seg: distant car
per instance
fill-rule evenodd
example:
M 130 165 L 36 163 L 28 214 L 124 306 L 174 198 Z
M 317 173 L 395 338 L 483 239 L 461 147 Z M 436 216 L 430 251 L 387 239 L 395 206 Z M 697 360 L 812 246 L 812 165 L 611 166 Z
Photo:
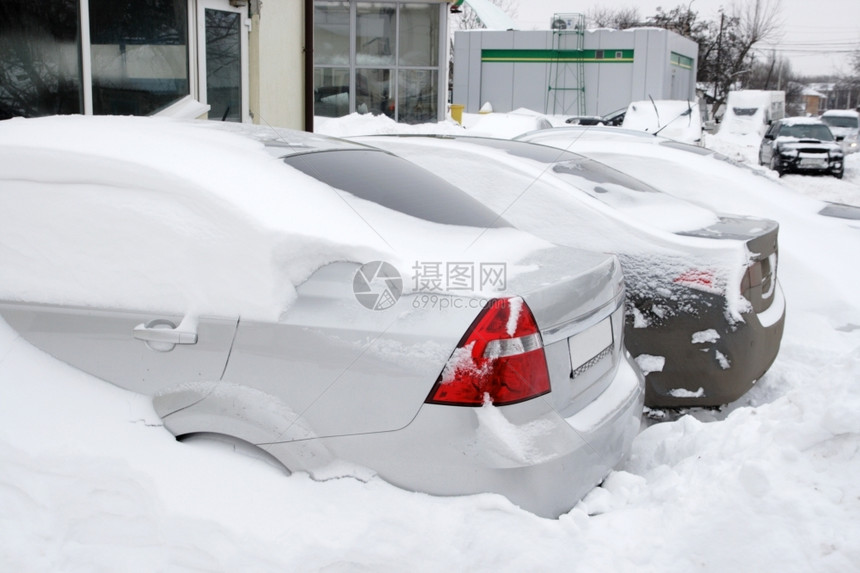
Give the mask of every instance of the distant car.
M 860 151 L 860 114 L 853 110 L 828 110 L 821 115 L 821 120 L 829 127 L 835 138 L 841 145 L 844 153 L 848 154 Z
M 720 215 L 672 196 L 594 160 L 560 149 L 518 141 L 466 137 L 368 136 L 357 140 L 392 151 L 423 166 L 445 166 L 438 174 L 467 191 L 515 225 L 556 243 L 618 254 L 624 269 L 628 295 L 625 325 L 625 344 L 646 371 L 646 405 L 656 407 L 717 406 L 739 399 L 769 368 L 778 354 L 784 326 L 785 302 L 777 278 L 777 222 L 758 218 Z M 542 132 L 588 131 L 595 128 L 553 128 Z
M 552 128 L 552 125 L 546 116 L 527 110 L 517 110 L 507 113 L 479 113 L 469 128 L 469 132 L 476 135 L 488 136 L 513 137 L 524 131 Z
M 399 487 L 442 495 L 497 492 L 538 515 L 555 516 L 568 510 L 625 456 L 639 428 L 644 382 L 623 347 L 624 286 L 616 257 L 555 246 L 519 230 L 441 178 L 389 153 L 366 146 L 307 133 L 217 122 L 179 122 L 153 118 L 70 116 L 0 121 L 0 316 L 27 341 L 68 364 L 127 389 L 151 396 L 166 429 L 179 437 L 207 433 L 227 435 L 268 451 L 286 467 L 322 479 L 370 470 Z
M 593 126 L 599 125 L 610 126 L 621 126 L 623 122 L 627 109 L 626 107 L 612 112 L 603 116 L 573 116 L 566 119 L 565 123 L 570 125 Z
M 759 164 L 768 166 L 780 176 L 786 173 L 826 173 L 842 179 L 844 171 L 844 153 L 827 125 L 818 118 L 790 117 L 773 122 L 763 137 L 758 156 Z

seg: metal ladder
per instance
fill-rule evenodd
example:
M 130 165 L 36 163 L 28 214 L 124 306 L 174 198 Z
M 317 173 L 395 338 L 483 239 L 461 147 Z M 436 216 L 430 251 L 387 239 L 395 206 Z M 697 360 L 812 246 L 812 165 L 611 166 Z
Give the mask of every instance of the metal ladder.
M 546 107 L 547 112 L 556 115 L 585 115 L 585 85 L 584 52 L 585 18 L 583 14 L 554 14 L 552 21 L 553 43 L 552 57 L 548 69 L 548 83 Z

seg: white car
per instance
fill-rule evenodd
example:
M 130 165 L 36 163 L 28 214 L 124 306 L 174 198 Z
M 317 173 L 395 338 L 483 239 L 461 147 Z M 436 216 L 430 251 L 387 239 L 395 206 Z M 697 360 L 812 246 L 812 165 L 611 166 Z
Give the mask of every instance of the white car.
M 428 171 L 379 149 L 313 134 L 237 124 L 152 118 L 68 116 L 0 121 L 0 317 L 30 343 L 69 364 L 119 386 L 151 397 L 166 429 L 178 437 L 209 433 L 226 435 L 267 451 L 289 469 L 320 478 L 376 474 L 398 486 L 439 495 L 496 492 L 540 516 L 555 516 L 567 511 L 626 455 L 639 427 L 643 396 L 642 377 L 623 348 L 624 277 L 615 257 L 555 246 L 515 228 L 469 196 Z
M 821 115 L 820 120 L 828 125 L 835 138 L 841 145 L 845 154 L 855 153 L 860 151 L 860 114 L 853 110 L 828 110 Z
M 621 127 L 625 129 L 644 132 L 653 135 L 658 135 L 678 141 L 694 144 L 700 144 L 702 140 L 703 128 L 700 109 L 698 103 L 694 101 L 678 100 L 643 100 L 630 103 L 625 114 Z

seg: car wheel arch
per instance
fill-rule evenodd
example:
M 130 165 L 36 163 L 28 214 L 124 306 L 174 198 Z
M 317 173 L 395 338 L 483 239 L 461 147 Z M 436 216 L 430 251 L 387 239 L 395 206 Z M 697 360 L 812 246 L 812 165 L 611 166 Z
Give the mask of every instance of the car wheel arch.
M 291 475 L 292 471 L 277 457 L 262 447 L 235 436 L 211 432 L 196 432 L 176 436 L 178 441 L 194 446 L 201 445 L 218 448 L 261 461 L 277 469 L 287 475 Z
M 778 153 L 774 152 L 771 156 L 770 164 L 770 168 L 777 173 L 780 178 L 783 174 L 783 171 L 779 164 Z
M 259 390 L 237 384 L 222 382 L 197 382 L 179 385 L 161 392 L 153 398 L 153 404 L 166 429 L 179 439 L 189 436 L 204 434 L 212 434 L 237 439 L 272 453 L 266 445 L 297 441 L 310 441 L 315 435 L 301 420 L 299 414 L 288 408 L 276 397 Z M 287 457 L 282 453 L 273 455 L 286 470 L 291 472 L 309 469 L 302 459 Z M 310 453 L 314 459 L 314 465 L 333 461 L 334 457 L 324 446 L 315 445 Z

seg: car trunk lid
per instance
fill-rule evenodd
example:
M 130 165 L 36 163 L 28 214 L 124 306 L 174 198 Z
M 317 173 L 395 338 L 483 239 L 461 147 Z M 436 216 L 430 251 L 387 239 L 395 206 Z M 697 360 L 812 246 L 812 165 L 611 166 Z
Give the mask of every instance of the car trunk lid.
M 571 415 L 583 407 L 607 387 L 623 352 L 623 308 L 624 294 L 623 277 L 619 262 L 614 256 L 584 252 L 564 247 L 538 252 L 530 261 L 536 266 L 533 271 L 517 274 L 508 282 L 508 290 L 523 298 L 533 314 L 541 334 L 551 383 L 551 392 L 546 398 L 565 416 Z
M 749 217 L 721 216 L 718 223 L 695 231 L 678 233 L 689 236 L 744 241 L 750 255 L 749 264 L 743 276 L 741 284 L 741 293 L 752 305 L 753 309 L 757 314 L 766 310 L 773 304 L 777 280 L 778 246 L 778 234 L 779 226 L 776 221 Z

